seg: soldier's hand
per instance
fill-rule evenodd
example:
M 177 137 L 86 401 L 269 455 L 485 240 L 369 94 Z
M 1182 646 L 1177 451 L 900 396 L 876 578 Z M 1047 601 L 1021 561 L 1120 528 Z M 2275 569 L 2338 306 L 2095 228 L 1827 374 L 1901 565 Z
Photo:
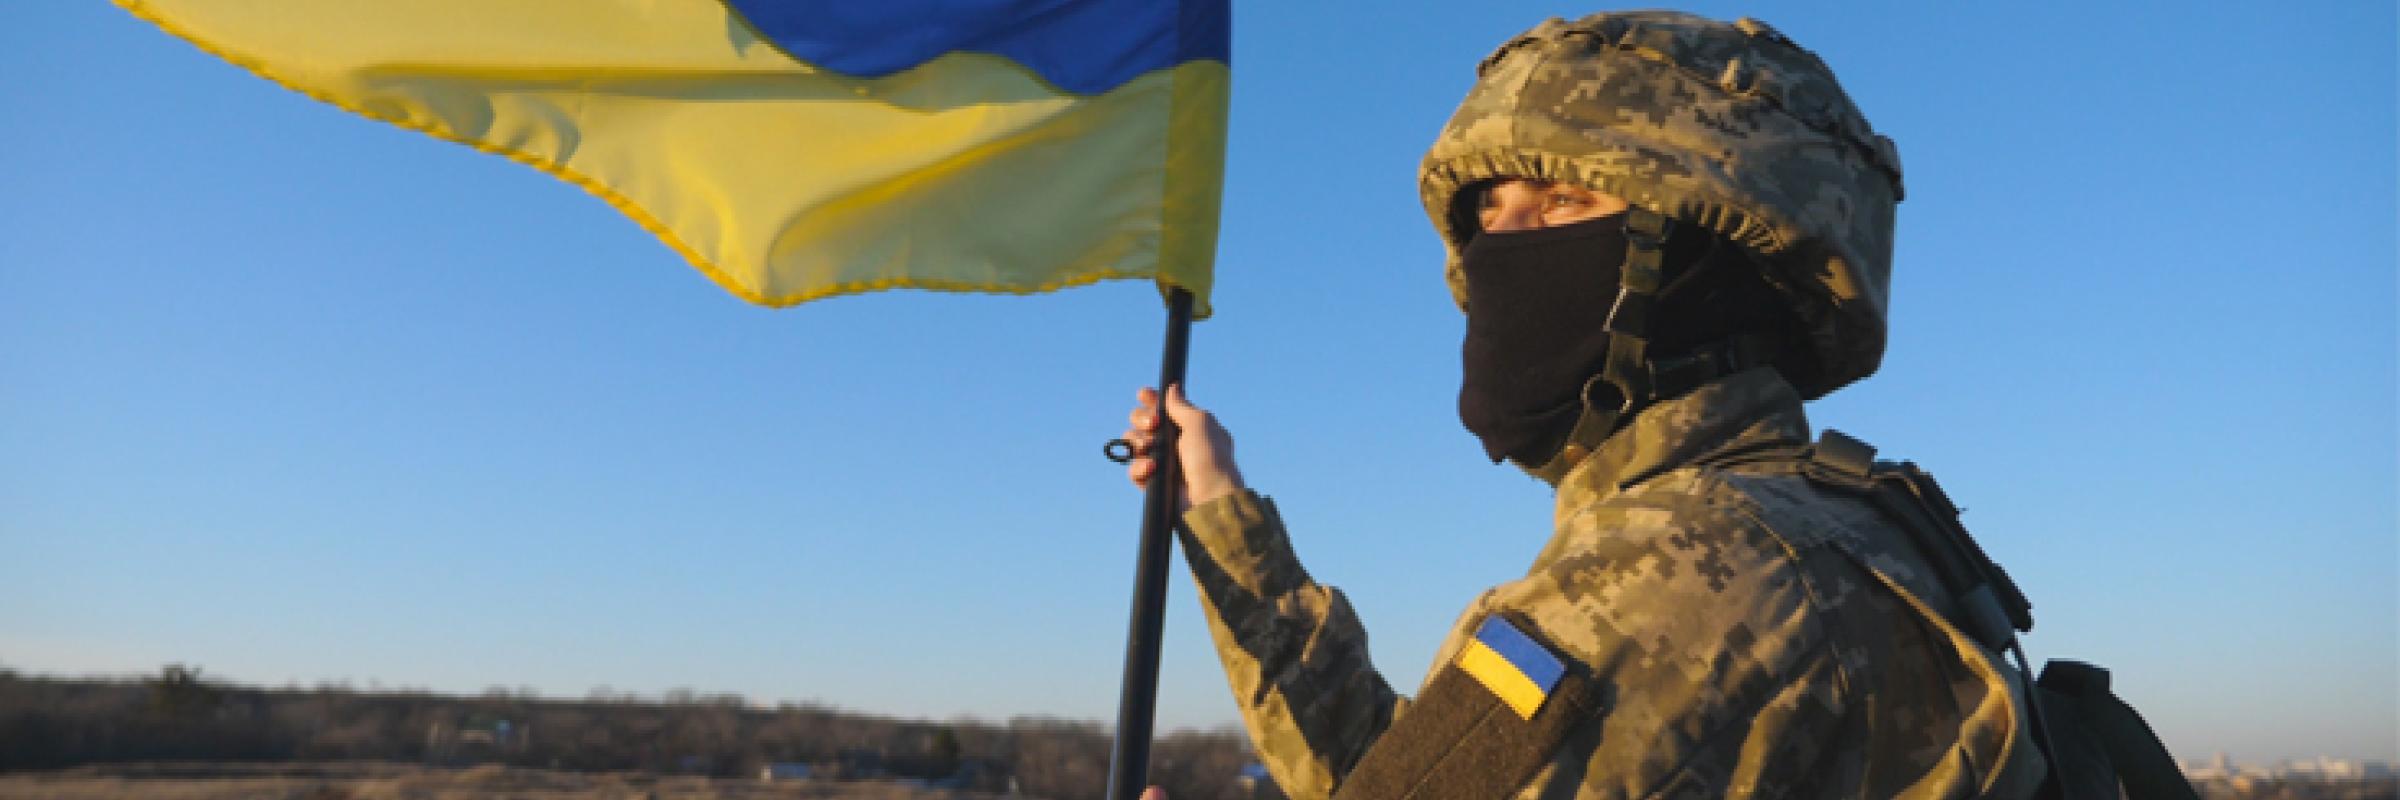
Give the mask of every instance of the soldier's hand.
M 1156 786 L 1147 788 L 1139 800 L 1167 800 L 1167 796 L 1162 788 Z
M 1240 491 L 1245 486 L 1233 459 L 1231 435 L 1210 413 L 1189 403 L 1179 385 L 1171 386 L 1165 398 L 1167 414 L 1179 431 L 1174 448 L 1182 469 L 1184 482 L 1183 509 Z M 1121 437 L 1133 443 L 1135 456 L 1128 466 L 1128 476 L 1136 486 L 1146 486 L 1154 467 L 1149 447 L 1158 430 L 1159 393 L 1147 387 L 1137 393 L 1137 406 L 1129 416 L 1131 428 Z

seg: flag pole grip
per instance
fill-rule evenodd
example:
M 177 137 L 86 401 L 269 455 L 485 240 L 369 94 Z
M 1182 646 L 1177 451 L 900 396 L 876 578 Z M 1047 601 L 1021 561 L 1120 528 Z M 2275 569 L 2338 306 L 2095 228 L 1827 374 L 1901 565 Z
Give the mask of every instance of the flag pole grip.
M 1167 299 L 1167 319 L 1159 384 L 1161 417 L 1148 454 L 1154 467 L 1148 480 L 1142 520 L 1118 716 L 1111 761 L 1108 800 L 1138 800 L 1147 786 L 1148 757 L 1152 737 L 1164 612 L 1167 564 L 1173 541 L 1170 536 L 1179 515 L 1179 494 L 1182 488 L 1181 464 L 1175 453 L 1177 433 L 1164 408 L 1166 387 L 1184 382 L 1193 300 L 1191 293 L 1179 287 L 1170 287 Z

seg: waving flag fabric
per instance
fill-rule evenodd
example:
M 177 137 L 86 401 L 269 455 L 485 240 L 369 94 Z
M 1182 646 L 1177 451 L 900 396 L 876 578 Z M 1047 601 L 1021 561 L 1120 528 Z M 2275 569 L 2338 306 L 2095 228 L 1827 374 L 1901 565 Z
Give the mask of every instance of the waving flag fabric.
M 1149 277 L 1193 291 L 1197 314 L 1206 315 L 1220 196 L 1228 83 L 1227 0 L 117 0 L 121 6 L 208 51 L 309 96 L 370 117 L 509 156 L 587 188 L 641 223 L 733 294 L 776 307 L 837 294 L 895 288 L 1032 293 L 1105 279 Z

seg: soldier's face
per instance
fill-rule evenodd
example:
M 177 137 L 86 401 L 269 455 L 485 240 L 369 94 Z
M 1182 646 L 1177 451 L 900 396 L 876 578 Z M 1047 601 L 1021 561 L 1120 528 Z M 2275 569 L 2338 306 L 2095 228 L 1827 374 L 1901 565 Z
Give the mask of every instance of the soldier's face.
M 1628 207 L 1624 201 L 1614 196 L 1567 184 L 1512 178 L 1485 184 L 1474 199 L 1481 232 L 1503 233 L 1553 227 L 1607 216 L 1624 211 Z

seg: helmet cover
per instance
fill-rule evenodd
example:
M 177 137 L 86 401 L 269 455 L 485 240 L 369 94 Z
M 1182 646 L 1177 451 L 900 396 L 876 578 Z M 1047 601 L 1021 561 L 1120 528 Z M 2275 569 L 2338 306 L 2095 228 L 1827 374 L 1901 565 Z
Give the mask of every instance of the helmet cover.
M 1875 133 L 1821 60 L 1761 22 L 1747 18 L 1729 24 L 1675 11 L 1598 13 L 1570 22 L 1554 18 L 1505 43 L 1478 66 L 1479 79 L 1423 160 L 1418 183 L 1426 210 L 1448 251 L 1446 275 L 1455 300 L 1467 306 L 1459 252 L 1476 231 L 1475 210 L 1458 205 L 1460 190 L 1491 179 L 1521 178 L 1583 186 L 1722 236 L 1752 253 L 1807 326 L 1820 374 L 1787 376 L 1812 400 L 1876 371 L 1884 348 L 1895 207 L 1904 193 L 1896 147 L 1889 138 Z

